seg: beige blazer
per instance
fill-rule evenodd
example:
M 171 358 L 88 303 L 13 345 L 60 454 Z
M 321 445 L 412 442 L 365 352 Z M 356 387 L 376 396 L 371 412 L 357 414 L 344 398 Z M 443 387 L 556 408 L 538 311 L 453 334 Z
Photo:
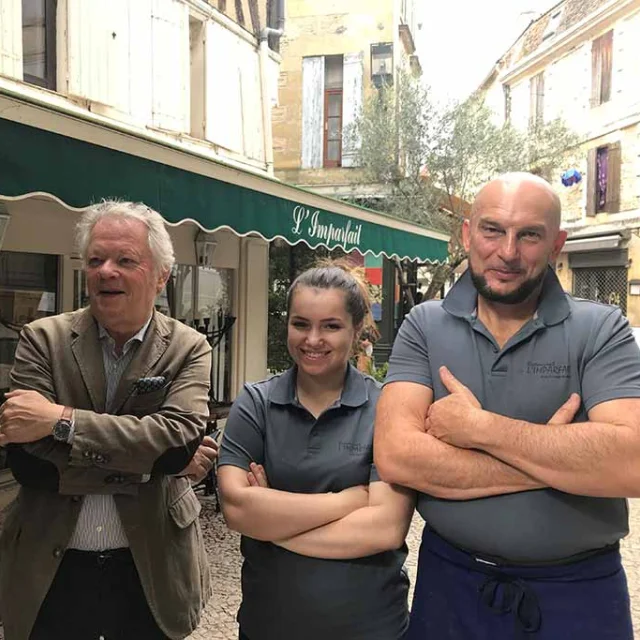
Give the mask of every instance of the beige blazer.
M 155 311 L 146 336 L 121 379 L 112 414 L 105 414 L 105 378 L 97 325 L 88 309 L 35 321 L 22 330 L 12 374 L 12 388 L 35 389 L 55 402 L 75 408 L 75 435 L 72 446 L 56 442 L 50 437 L 30 445 L 9 447 L 9 463 L 21 487 L 18 497 L 9 509 L 0 539 L 0 615 L 4 623 L 6 640 L 27 640 L 77 522 L 84 495 L 94 493 L 113 494 L 149 605 L 160 628 L 172 639 L 184 638 L 194 630 L 211 592 L 208 567 L 198 519 L 200 505 L 187 479 L 172 477 L 187 465 L 205 431 L 211 360 L 210 347 L 200 333 Z M 146 393 L 138 390 L 137 379 L 163 375 L 167 382 L 163 388 Z M 75 603 L 69 602 L 70 616 Z

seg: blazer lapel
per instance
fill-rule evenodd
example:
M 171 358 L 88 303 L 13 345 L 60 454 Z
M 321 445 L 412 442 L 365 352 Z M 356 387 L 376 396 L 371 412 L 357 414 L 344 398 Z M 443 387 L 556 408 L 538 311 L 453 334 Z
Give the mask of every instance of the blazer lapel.
M 106 385 L 102 352 L 98 334 L 98 326 L 88 308 L 78 314 L 76 321 L 72 325 L 73 336 L 71 344 L 71 349 L 82 378 L 89 395 L 94 411 L 104 414 L 105 408 L 105 399 Z
M 117 414 L 134 391 L 136 381 L 141 378 L 147 377 L 169 345 L 168 328 L 161 315 L 154 311 L 152 319 L 144 339 L 138 348 L 126 370 L 124 371 L 115 394 L 111 413 Z

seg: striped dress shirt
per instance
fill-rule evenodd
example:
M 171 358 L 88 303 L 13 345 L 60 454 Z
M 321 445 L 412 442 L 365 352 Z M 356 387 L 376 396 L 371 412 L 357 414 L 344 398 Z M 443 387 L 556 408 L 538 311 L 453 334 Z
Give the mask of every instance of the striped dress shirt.
M 112 495 L 91 494 L 85 496 L 78 520 L 68 548 L 89 551 L 99 551 L 127 547 L 129 544 Z M 103 327 L 99 325 L 99 337 L 101 342 L 106 385 L 106 413 L 111 412 L 116 391 L 122 376 L 143 340 L 151 321 L 150 317 L 141 330 L 125 343 L 120 356 L 115 353 L 115 342 Z

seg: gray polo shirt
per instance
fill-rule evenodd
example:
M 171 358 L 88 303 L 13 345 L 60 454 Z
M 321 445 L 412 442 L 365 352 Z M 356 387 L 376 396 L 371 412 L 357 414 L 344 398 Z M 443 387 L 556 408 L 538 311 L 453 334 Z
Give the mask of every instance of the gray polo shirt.
M 433 389 L 435 401 L 448 394 L 438 376 L 438 368 L 445 364 L 461 382 L 470 388 L 485 409 L 498 414 L 544 425 L 573 392 L 581 394 L 582 406 L 574 422 L 586 422 L 588 411 L 597 404 L 614 399 L 640 397 L 640 354 L 627 321 L 617 307 L 576 299 L 564 292 L 550 268 L 545 279 L 536 315 L 500 349 L 492 336 L 476 316 L 477 293 L 468 273 L 463 275 L 443 301 L 429 301 L 415 307 L 404 321 L 394 345 L 386 383 L 409 380 Z M 427 523 L 440 535 L 459 547 L 517 562 L 552 562 L 614 543 L 628 533 L 627 500 L 578 496 L 551 489 L 545 489 L 467 501 L 449 501 L 421 494 L 418 500 L 418 510 Z
M 406 547 L 364 558 L 349 560 L 325 560 L 298 555 L 271 544 L 243 536 L 241 545 L 244 561 L 242 572 L 243 601 L 238 616 L 241 628 L 251 640 L 395 640 L 404 633 L 408 621 L 407 603 L 408 579 L 402 568 L 406 555 Z M 256 384 L 247 384 L 231 409 L 220 450 L 219 465 L 232 465 L 248 470 L 251 461 L 263 464 L 271 487 L 288 492 L 313 493 L 335 492 L 374 480 L 372 449 L 374 413 L 380 389 L 375 381 L 349 365 L 341 398 L 316 420 L 296 399 L 295 368 Z

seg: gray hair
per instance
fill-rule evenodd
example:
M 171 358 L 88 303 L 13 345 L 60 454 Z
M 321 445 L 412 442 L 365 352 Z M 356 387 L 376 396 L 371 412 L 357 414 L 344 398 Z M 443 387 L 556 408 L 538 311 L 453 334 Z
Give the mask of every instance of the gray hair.
M 86 211 L 81 217 L 76 226 L 76 243 L 82 259 L 86 263 L 88 247 L 94 227 L 101 219 L 108 218 L 127 220 L 137 220 L 143 222 L 148 230 L 148 242 L 155 265 L 162 274 L 170 271 L 175 261 L 173 245 L 162 217 L 159 213 L 142 203 L 111 200 L 105 200 Z

